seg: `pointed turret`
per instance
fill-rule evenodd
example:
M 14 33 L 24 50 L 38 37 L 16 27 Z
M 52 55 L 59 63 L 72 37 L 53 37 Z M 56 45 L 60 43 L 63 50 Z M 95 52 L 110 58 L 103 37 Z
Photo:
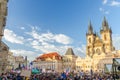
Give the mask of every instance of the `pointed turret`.
M 104 17 L 102 24 L 102 30 L 109 30 L 109 26 L 105 16 Z
M 111 28 L 110 28 L 105 16 L 104 17 L 102 24 L 102 27 L 100 31 L 101 33 L 105 31 L 109 31 L 111 34 L 112 32 Z
M 66 55 L 75 55 L 72 49 L 73 48 L 68 48 L 68 49 L 65 54 Z
M 86 34 L 93 34 L 93 28 L 90 20 L 89 22 L 88 29 L 88 33 Z
M 112 31 L 108 24 L 108 23 L 105 17 L 104 18 L 102 24 L 102 29 L 100 30 L 102 42 L 103 42 L 105 46 L 103 47 L 108 49 L 105 49 L 106 54 L 107 53 L 112 51 L 113 50 L 112 39 Z

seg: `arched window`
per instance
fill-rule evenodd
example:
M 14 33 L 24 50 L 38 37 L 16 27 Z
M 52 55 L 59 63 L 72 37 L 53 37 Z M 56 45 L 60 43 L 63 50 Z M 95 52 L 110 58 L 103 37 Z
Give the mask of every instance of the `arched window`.
M 89 38 L 89 43 L 91 43 L 91 38 Z
M 100 54 L 100 49 L 98 48 L 97 47 L 96 52 L 99 56 Z

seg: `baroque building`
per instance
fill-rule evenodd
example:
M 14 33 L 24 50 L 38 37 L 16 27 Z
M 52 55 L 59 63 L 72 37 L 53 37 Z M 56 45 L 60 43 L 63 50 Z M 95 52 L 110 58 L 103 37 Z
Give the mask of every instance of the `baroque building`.
M 42 55 L 41 55 L 34 60 L 33 63 L 33 67 L 36 68 L 41 69 L 43 73 L 44 72 L 49 72 L 53 71 L 60 72 L 62 71 L 62 57 L 56 52 L 51 52 L 49 53 L 45 53 Z
M 76 66 L 76 59 L 77 57 L 74 53 L 72 49 L 73 48 L 68 48 L 68 49 L 65 54 L 65 55 L 62 56 L 56 52 L 45 53 L 38 57 L 33 61 L 33 66 L 34 68 L 38 68 L 42 70 L 44 72 L 52 71 L 61 72 L 66 71 L 64 72 L 68 71 L 72 71 L 75 70 Z

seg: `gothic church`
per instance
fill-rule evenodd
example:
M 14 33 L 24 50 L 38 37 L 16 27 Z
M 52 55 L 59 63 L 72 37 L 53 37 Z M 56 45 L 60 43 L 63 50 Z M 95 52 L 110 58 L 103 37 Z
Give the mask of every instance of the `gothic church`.
M 99 54 L 104 53 L 106 54 L 114 50 L 114 48 L 112 43 L 112 39 L 111 35 L 112 37 L 112 32 L 111 28 L 110 28 L 108 23 L 105 17 L 104 18 L 104 19 L 102 23 L 102 26 L 100 31 L 101 37 L 96 33 L 93 31 L 93 28 L 91 22 L 89 23 L 88 28 L 88 32 L 86 34 L 87 42 L 86 51 L 86 55 L 91 56 L 89 57 L 93 57 L 94 53 L 95 54 L 101 55 Z

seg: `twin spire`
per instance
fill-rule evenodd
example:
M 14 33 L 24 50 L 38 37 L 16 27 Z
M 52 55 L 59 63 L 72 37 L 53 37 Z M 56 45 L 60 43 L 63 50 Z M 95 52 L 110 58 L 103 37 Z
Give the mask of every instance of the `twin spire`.
M 92 21 L 89 21 L 88 30 L 88 34 L 93 34 L 93 28 L 91 22 Z
M 107 21 L 105 17 L 104 18 L 104 19 L 102 23 L 102 30 L 108 30 L 109 28 L 108 22 Z
M 108 23 L 105 17 L 104 18 L 102 24 L 102 29 L 100 30 L 104 31 L 107 30 L 111 30 L 109 27 Z M 94 34 L 93 29 L 91 22 L 90 20 L 88 26 L 88 30 L 87 34 Z

